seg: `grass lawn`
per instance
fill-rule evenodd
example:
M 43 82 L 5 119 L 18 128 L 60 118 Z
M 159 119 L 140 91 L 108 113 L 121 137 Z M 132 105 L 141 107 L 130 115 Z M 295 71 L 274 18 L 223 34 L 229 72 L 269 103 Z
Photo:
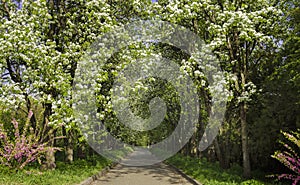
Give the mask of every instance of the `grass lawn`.
M 73 162 L 75 163 L 70 164 L 66 164 L 62 162 L 57 162 L 57 169 L 50 171 L 42 171 L 37 167 L 32 166 L 20 171 L 16 171 L 15 169 L 10 169 L 6 167 L 0 166 L 0 184 L 3 185 L 58 185 L 56 184 L 62 185 L 66 185 L 77 184 L 100 171 L 102 169 L 111 163 L 111 162 L 100 156 L 94 158 L 89 160 L 77 160 Z
M 263 185 L 280 184 L 284 184 L 279 182 L 275 182 L 274 179 L 265 179 L 263 174 L 257 172 L 253 172 L 253 174 L 256 178 L 249 180 L 243 179 L 242 174 L 242 168 L 239 166 L 234 166 L 230 169 L 226 170 L 221 169 L 217 163 L 213 163 L 203 160 L 184 156 L 178 154 L 166 160 L 166 163 L 171 164 L 182 170 L 182 171 L 195 179 L 204 185 Z M 265 182 L 268 180 L 270 182 Z M 264 180 L 257 180 L 262 179 Z
M 82 160 L 75 160 L 72 164 L 68 164 L 63 162 L 57 162 L 56 164 L 57 166 L 55 170 L 45 171 L 40 170 L 39 166 L 28 166 L 22 170 L 10 169 L 8 167 L 0 165 L 0 185 L 71 185 L 78 184 L 89 177 L 95 175 L 104 168 L 112 163 L 111 161 L 99 155 L 95 155 L 95 156 L 88 159 Z M 127 147 L 123 150 L 119 150 L 115 152 L 117 156 L 124 156 L 133 151 L 131 148 Z

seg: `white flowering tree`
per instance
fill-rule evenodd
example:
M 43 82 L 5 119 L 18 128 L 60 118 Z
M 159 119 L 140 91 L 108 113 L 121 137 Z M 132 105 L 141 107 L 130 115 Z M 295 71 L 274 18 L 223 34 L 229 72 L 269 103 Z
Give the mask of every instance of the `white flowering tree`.
M 237 112 L 239 116 L 243 158 L 244 176 L 250 177 L 250 165 L 248 141 L 247 118 L 247 108 L 253 94 L 257 93 L 258 90 L 252 81 L 255 76 L 253 76 L 255 70 L 259 67 L 261 63 L 270 62 L 267 57 L 274 53 L 279 41 L 277 37 L 282 30 L 280 30 L 281 25 L 279 24 L 282 14 L 281 4 L 277 1 L 269 1 L 265 0 L 244 2 L 243 1 L 213 0 L 195 1 L 176 0 L 172 1 L 159 1 L 152 6 L 156 12 L 158 17 L 168 21 L 180 24 L 188 27 L 199 35 L 206 42 L 221 61 L 221 66 L 223 70 L 230 72 L 231 76 L 228 81 L 230 85 L 230 90 L 233 92 L 234 98 L 232 102 L 238 107 Z
M 112 29 L 129 21 L 139 19 L 161 19 L 187 27 L 205 41 L 220 61 L 220 67 L 225 71 L 228 88 L 231 92 L 231 101 L 228 106 L 228 113 L 225 127 L 221 129 L 221 134 L 232 128 L 235 136 L 241 136 L 241 145 L 244 171 L 244 176 L 250 176 L 250 165 L 248 139 L 248 126 L 247 111 L 252 100 L 259 91 L 256 77 L 264 70 L 261 66 L 266 66 L 270 63 L 281 44 L 280 35 L 285 31 L 280 28 L 284 26 L 281 16 L 285 13 L 283 4 L 275 0 L 244 1 L 214 0 L 175 0 L 169 1 L 163 0 L 153 3 L 149 0 L 131 0 L 127 1 L 107 0 L 103 1 L 97 0 L 63 0 L 0 0 L 0 99 L 1 111 L 12 111 L 19 112 L 23 110 L 27 114 L 34 104 L 39 104 L 44 110 L 43 114 L 44 124 L 48 122 L 48 126 L 57 129 L 52 135 L 66 135 L 65 144 L 68 161 L 72 161 L 74 144 L 78 140 L 79 131 L 73 117 L 72 102 L 72 89 L 74 77 L 78 62 L 92 42 L 100 35 Z M 196 83 L 202 108 L 200 117 L 203 122 L 207 122 L 211 99 L 207 82 L 199 67 L 191 56 L 186 56 L 176 48 L 164 45 L 160 45 L 155 42 L 140 46 L 135 45 L 128 49 L 132 53 L 125 52 L 120 56 L 116 55 L 111 60 L 112 66 L 108 66 L 99 76 L 99 81 L 107 85 L 98 94 L 99 111 L 101 118 L 114 119 L 109 94 L 109 90 L 117 74 L 117 70 L 123 69 L 125 64 L 137 58 L 147 56 L 153 52 L 171 59 L 177 58 L 183 72 L 188 74 Z M 110 128 L 130 142 L 142 137 L 138 133 L 134 134 L 127 128 L 117 123 Z M 298 73 L 291 69 L 299 63 L 291 49 L 285 61 L 295 61 L 280 69 L 283 74 L 287 67 L 292 74 L 296 74 L 293 81 L 297 88 Z M 133 108 L 138 115 L 140 111 L 147 117 L 148 104 L 139 102 L 144 97 L 132 98 Z M 213 143 L 221 164 L 225 161 L 230 161 L 222 154 L 218 139 Z M 163 84 L 145 81 L 144 84 L 140 83 L 136 89 L 142 90 L 150 85 L 159 86 Z M 200 140 L 201 134 L 197 133 L 192 140 L 190 150 L 194 150 Z M 164 131 L 172 131 L 174 125 L 170 127 L 163 128 L 152 137 L 159 140 Z M 298 32 L 294 32 L 295 38 L 291 40 L 287 47 L 296 48 L 294 41 L 298 39 Z M 176 96 L 167 95 L 161 95 L 176 103 Z M 34 114 L 31 121 L 32 127 L 36 123 Z M 199 130 L 204 130 L 204 124 L 198 124 Z M 170 120 L 178 115 L 169 115 Z
M 69 161 L 73 161 L 73 145 L 77 131 L 77 127 L 73 119 L 71 106 L 72 104 L 71 93 L 77 62 L 84 53 L 85 50 L 90 44 L 99 34 L 108 30 L 116 23 L 110 14 L 110 5 L 103 1 L 68 1 L 42 0 L 34 1 L 28 0 L 17 2 L 19 1 L 1 1 L 0 44 L 0 69 L 2 77 L 0 84 L 1 88 L 0 103 L 6 105 L 7 109 L 17 111 L 25 106 L 28 112 L 34 99 L 43 106 L 44 112 L 44 124 L 47 123 L 47 127 L 53 127 L 67 136 L 66 143 L 67 157 Z M 47 157 L 53 161 L 54 154 L 49 153 L 53 157 Z M 53 167 L 53 164 L 49 164 L 48 167 Z M 33 118 L 32 123 L 34 127 L 34 119 Z

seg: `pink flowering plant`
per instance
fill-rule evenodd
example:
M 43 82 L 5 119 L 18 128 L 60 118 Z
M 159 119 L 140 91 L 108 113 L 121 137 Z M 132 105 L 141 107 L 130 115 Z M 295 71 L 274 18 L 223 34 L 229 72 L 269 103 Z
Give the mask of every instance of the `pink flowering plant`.
M 286 148 L 286 151 L 276 151 L 274 155 L 271 156 L 276 159 L 286 166 L 288 168 L 291 170 L 291 173 L 284 174 L 278 175 L 278 179 L 288 179 L 293 181 L 292 185 L 297 185 L 298 182 L 300 182 L 300 159 L 297 153 L 297 149 L 299 152 L 300 146 L 300 129 L 298 129 L 297 132 L 293 132 L 289 133 L 285 132 L 282 131 L 282 133 L 286 139 L 296 146 L 294 148 L 289 145 L 286 143 L 281 141 L 280 143 Z
M 41 164 L 41 158 L 45 156 L 46 152 L 50 150 L 59 150 L 59 148 L 49 146 L 49 142 L 52 140 L 46 140 L 45 133 L 45 127 L 36 127 L 35 130 L 31 127 L 30 120 L 34 112 L 30 111 L 27 118 L 26 122 L 22 128 L 22 133 L 20 133 L 20 126 L 18 122 L 14 119 L 12 121 L 13 127 L 14 137 L 9 137 L 8 130 L 5 129 L 3 124 L 0 124 L 0 164 L 8 166 L 12 168 L 16 168 L 21 169 L 30 163 L 37 161 Z

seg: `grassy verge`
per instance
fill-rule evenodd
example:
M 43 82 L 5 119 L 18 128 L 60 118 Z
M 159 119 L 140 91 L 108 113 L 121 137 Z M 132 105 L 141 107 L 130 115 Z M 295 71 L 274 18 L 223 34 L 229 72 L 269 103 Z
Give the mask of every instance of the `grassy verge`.
M 61 162 L 57 162 L 57 169 L 50 171 L 43 171 L 39 170 L 39 167 L 34 167 L 32 166 L 20 171 L 14 169 L 10 169 L 6 167 L 0 166 L 0 184 L 7 185 L 34 185 L 38 184 L 49 185 L 54 185 L 58 184 L 65 185 L 77 184 L 89 177 L 95 174 L 105 167 L 111 163 L 111 162 L 101 156 L 97 156 L 92 159 L 88 160 L 75 160 L 73 164 L 68 164 Z
M 266 182 L 267 179 L 263 180 L 258 180 L 258 178 L 250 179 L 252 180 L 247 180 L 243 179 L 242 175 L 242 171 L 241 167 L 237 166 L 232 167 L 232 168 L 227 170 L 221 169 L 217 163 L 211 163 L 206 161 L 202 159 L 202 160 L 184 156 L 178 154 L 166 160 L 166 163 L 171 164 L 182 170 L 183 172 L 192 177 L 204 185 L 271 185 L 273 179 L 270 179 L 270 182 Z M 263 175 L 254 172 L 254 177 L 263 177 Z M 277 182 L 276 184 L 281 184 Z
M 56 162 L 57 166 L 55 170 L 49 171 L 41 171 L 39 166 L 29 166 L 22 170 L 10 169 L 8 167 L 0 165 L 0 184 L 3 185 L 64 185 L 71 185 L 78 184 L 89 177 L 95 175 L 104 168 L 112 163 L 112 162 L 103 157 L 99 155 L 83 160 L 75 160 L 72 164 L 68 164 L 63 162 Z M 133 150 L 127 146 L 124 150 L 112 151 L 118 156 L 124 156 Z

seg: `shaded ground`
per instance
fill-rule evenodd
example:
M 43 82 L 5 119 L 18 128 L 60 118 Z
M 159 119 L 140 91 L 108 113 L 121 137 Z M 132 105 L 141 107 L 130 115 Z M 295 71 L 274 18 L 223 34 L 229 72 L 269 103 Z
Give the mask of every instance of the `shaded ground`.
M 140 162 L 147 160 L 148 163 L 156 159 L 149 151 L 138 149 L 120 163 L 125 164 L 136 165 L 134 166 L 128 166 L 119 164 L 114 168 L 109 171 L 106 175 L 96 181 L 91 185 L 180 185 L 190 185 L 191 183 L 179 174 L 165 164 L 161 163 L 149 166 L 139 166 Z

